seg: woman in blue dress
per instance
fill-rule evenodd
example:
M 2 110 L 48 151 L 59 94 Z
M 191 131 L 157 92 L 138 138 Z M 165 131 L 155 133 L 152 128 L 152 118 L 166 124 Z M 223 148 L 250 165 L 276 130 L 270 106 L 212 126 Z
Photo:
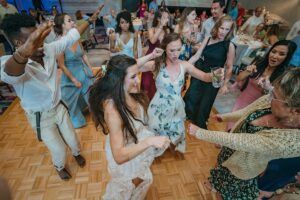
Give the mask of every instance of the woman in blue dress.
M 74 128 L 78 128 L 82 127 L 86 125 L 86 121 L 82 111 L 87 105 L 88 101 L 88 88 L 92 85 L 93 81 L 92 67 L 91 66 L 86 55 L 84 53 L 83 48 L 79 40 L 78 42 L 74 43 L 71 47 L 66 49 L 64 53 L 60 55 L 57 59 L 59 67 L 62 69 L 63 73 L 61 79 L 61 87 L 62 99 L 68 107 L 72 123 Z M 65 14 L 58 14 L 54 20 L 55 24 L 54 29 L 55 33 L 59 36 L 65 35 L 75 24 L 71 17 Z

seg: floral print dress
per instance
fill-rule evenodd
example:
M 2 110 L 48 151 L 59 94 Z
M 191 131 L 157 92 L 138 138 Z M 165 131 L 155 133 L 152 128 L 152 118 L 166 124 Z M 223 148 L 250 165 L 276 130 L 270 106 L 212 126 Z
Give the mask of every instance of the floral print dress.
M 157 89 L 156 93 L 151 101 L 148 109 L 149 121 L 149 126 L 153 131 L 159 135 L 164 136 L 168 136 L 172 143 L 177 147 L 174 149 L 183 153 L 184 153 L 186 144 L 185 139 L 185 131 L 184 122 L 186 117 L 184 108 L 185 106 L 184 102 L 181 96 L 181 90 L 184 84 L 184 70 L 182 65 L 180 65 L 180 73 L 175 81 L 171 80 L 168 72 L 165 66 L 161 67 L 155 81 Z
M 257 199 L 259 192 L 257 181 L 257 177 L 247 180 L 243 180 L 239 179 L 233 175 L 231 173 L 228 169 L 222 166 L 222 163 L 226 161 L 226 160 L 236 151 L 227 147 L 222 147 L 222 148 L 218 156 L 216 169 L 215 168 L 210 171 L 211 176 L 209 178 L 210 183 L 217 191 L 221 193 L 223 200 L 252 200 Z M 257 126 L 252 125 L 251 122 L 265 115 L 271 114 L 271 108 L 266 109 L 258 110 L 249 115 L 240 129 L 236 134 L 243 133 L 250 133 L 255 134 L 255 133 L 264 129 L 270 129 L 269 127 Z

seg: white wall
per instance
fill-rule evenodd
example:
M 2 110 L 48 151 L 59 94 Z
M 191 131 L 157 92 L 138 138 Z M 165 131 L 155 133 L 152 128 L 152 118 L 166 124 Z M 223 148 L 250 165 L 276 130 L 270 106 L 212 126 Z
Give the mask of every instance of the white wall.
M 122 0 L 62 0 L 62 5 L 64 12 L 68 13 L 70 15 L 75 15 L 73 14 L 77 11 L 75 10 L 80 10 L 85 13 L 93 13 L 97 7 L 98 6 L 102 4 L 106 5 L 105 6 L 102 11 L 101 14 L 102 15 L 108 14 L 110 9 L 110 8 L 114 8 L 118 13 L 121 10 Z
M 292 25 L 295 21 L 300 20 L 300 0 L 238 0 L 238 2 L 242 4 L 245 8 L 249 9 L 253 9 L 257 6 L 265 6 L 267 10 L 268 10 L 272 13 L 276 13 L 277 14 L 286 20 Z

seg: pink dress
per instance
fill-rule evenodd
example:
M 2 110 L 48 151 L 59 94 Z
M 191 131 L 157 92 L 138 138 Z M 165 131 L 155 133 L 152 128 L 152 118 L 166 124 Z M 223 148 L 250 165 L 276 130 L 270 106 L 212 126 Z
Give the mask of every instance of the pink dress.
M 146 4 L 144 2 L 140 7 L 140 18 L 144 18 L 145 16 L 145 12 L 147 8 Z
M 247 106 L 259 98 L 264 95 L 262 88 L 257 85 L 257 79 L 250 78 L 247 86 L 245 89 L 236 100 L 236 101 L 232 110 L 232 112 L 239 110 Z M 233 127 L 234 123 L 230 122 L 229 124 L 228 122 L 228 130 L 229 130 Z
M 145 93 L 146 91 L 147 97 L 148 95 L 149 100 L 152 100 L 156 92 L 156 88 L 155 81 L 153 77 L 153 73 L 150 71 L 146 72 L 144 72 L 142 73 L 141 84 L 141 88 Z M 153 50 L 160 45 L 160 41 L 159 40 L 154 44 L 151 43 L 149 39 L 149 48 L 146 54 L 147 55 L 151 53 L 152 53 Z

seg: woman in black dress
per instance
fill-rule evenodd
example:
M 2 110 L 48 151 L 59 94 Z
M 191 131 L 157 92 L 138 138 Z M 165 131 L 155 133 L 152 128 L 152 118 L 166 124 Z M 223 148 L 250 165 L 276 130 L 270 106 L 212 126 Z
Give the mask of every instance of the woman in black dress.
M 211 32 L 211 37 L 205 38 L 197 53 L 188 61 L 193 64 L 199 69 L 205 72 L 210 72 L 213 67 L 225 67 L 225 79 L 223 85 L 219 88 L 214 88 L 211 83 L 206 83 L 200 80 L 193 78 L 191 79 L 191 83 L 189 89 L 188 89 L 184 98 L 185 104 L 185 108 L 188 119 L 190 120 L 198 126 L 202 128 L 207 129 L 206 122 L 208 118 L 215 99 L 220 88 L 221 93 L 224 94 L 228 92 L 228 87 L 227 85 L 231 77 L 234 58 L 235 53 L 235 49 L 234 45 L 230 41 L 233 35 L 233 32 L 235 28 L 234 22 L 230 16 L 225 15 L 221 19 L 217 21 Z

